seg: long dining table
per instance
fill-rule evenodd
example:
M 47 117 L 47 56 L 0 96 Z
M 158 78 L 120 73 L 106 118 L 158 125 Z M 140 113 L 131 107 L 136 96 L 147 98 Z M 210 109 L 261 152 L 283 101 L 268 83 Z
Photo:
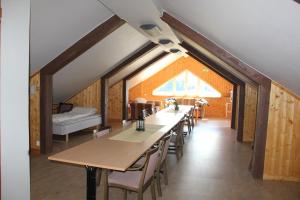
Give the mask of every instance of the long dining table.
M 169 107 L 162 110 L 145 118 L 145 132 L 136 132 L 134 123 L 130 126 L 110 133 L 98 139 L 93 139 L 74 147 L 55 154 L 48 157 L 49 160 L 61 163 L 75 165 L 84 167 L 86 170 L 87 181 L 86 188 L 86 196 L 87 200 L 96 200 L 96 172 L 98 168 L 102 170 L 102 177 L 104 180 L 104 184 L 108 185 L 107 181 L 108 171 L 111 170 L 124 171 L 132 165 L 150 148 L 157 142 L 167 133 L 188 113 L 192 106 L 188 106 L 182 105 L 177 112 L 173 107 Z M 104 192 L 104 199 L 108 198 L 107 186 Z

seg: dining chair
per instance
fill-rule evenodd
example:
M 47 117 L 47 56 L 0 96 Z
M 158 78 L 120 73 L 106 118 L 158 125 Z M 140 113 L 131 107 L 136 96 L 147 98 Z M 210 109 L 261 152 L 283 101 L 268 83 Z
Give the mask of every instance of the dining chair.
M 163 174 L 164 181 L 165 185 L 168 185 L 168 180 L 167 163 L 167 155 L 170 144 L 171 136 L 173 134 L 170 134 L 166 136 L 160 141 L 162 141 L 161 150 L 161 157 L 158 166 L 158 170 L 157 168 L 155 177 L 157 182 L 158 195 L 161 196 L 162 196 L 161 183 L 160 178 L 160 174 Z
M 168 150 L 169 153 L 175 153 L 176 155 L 177 160 L 179 160 L 180 156 L 183 156 L 183 146 L 184 142 L 183 133 L 184 120 L 181 120 L 177 125 L 172 134 Z
M 194 109 L 193 107 L 189 110 L 188 114 L 185 115 L 184 120 L 184 126 L 188 127 L 187 128 L 186 132 L 185 130 L 183 134 L 185 137 L 186 135 L 191 133 L 192 129 L 193 127 L 194 129 Z
M 112 187 L 115 188 L 119 188 L 123 190 L 123 199 L 126 200 L 127 198 L 127 191 L 132 191 L 138 193 L 138 200 L 143 200 L 143 194 L 146 189 L 151 185 L 151 192 L 152 200 L 156 200 L 155 187 L 155 182 L 154 177 L 160 157 L 160 152 L 158 147 L 152 148 L 146 153 L 146 160 L 144 165 L 140 167 L 136 167 L 130 168 L 125 172 L 113 171 L 108 177 L 108 186 L 107 184 L 108 189 Z
M 111 129 L 109 128 L 96 132 L 95 130 L 94 135 L 94 137 L 95 139 L 99 139 L 110 133 Z M 98 167 L 96 174 L 96 183 L 98 187 L 100 184 L 102 170 L 99 168 Z

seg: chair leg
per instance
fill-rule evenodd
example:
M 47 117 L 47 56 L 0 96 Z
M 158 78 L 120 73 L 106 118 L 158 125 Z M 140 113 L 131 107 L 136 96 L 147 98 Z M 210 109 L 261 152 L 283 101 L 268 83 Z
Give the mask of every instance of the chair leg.
M 156 200 L 155 187 L 155 180 L 153 179 L 151 183 L 151 192 L 152 200 Z
M 168 185 L 168 178 L 167 165 L 167 161 L 165 160 L 163 164 L 163 172 L 165 185 Z
M 103 169 L 102 172 L 103 173 L 102 176 L 104 180 L 103 182 L 104 186 L 104 195 L 103 193 L 104 197 L 104 200 L 108 200 L 109 198 L 109 193 L 108 178 L 108 171 L 107 169 Z
M 125 188 L 123 191 L 123 200 L 127 200 L 127 190 Z
M 96 185 L 99 186 L 100 185 L 101 177 L 102 169 L 98 168 L 97 170 L 96 179 Z
M 178 145 L 175 150 L 176 152 L 176 156 L 178 162 L 179 158 L 180 160 Z
M 160 177 L 160 169 L 161 168 L 157 169 L 156 174 L 156 182 L 157 184 L 158 196 L 160 196 L 161 198 L 162 194 L 161 186 Z
M 138 200 L 143 200 L 143 191 L 141 190 L 139 190 L 138 195 Z

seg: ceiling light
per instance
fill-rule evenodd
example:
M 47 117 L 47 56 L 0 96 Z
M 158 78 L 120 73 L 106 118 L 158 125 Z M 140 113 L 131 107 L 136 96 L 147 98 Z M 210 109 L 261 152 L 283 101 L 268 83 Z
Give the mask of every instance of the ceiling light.
M 175 54 L 180 52 L 182 52 L 178 49 L 173 48 L 175 49 L 170 49 L 170 52 Z
M 157 25 L 153 24 L 143 24 L 145 25 L 141 25 L 140 28 L 144 30 L 147 34 L 153 37 L 157 37 L 157 36 L 161 35 L 160 29 Z
M 168 48 L 172 47 L 174 43 L 170 40 L 168 39 L 161 39 L 159 40 L 159 44 L 160 44 Z

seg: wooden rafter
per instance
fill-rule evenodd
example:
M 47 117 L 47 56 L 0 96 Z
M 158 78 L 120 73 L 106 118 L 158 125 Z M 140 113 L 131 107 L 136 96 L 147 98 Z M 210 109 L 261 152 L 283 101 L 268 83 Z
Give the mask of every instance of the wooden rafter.
M 137 74 L 151 65 L 157 62 L 169 54 L 169 52 L 163 52 L 157 56 L 146 63 L 128 75 L 123 79 L 123 86 L 122 90 L 123 94 L 123 104 L 122 109 L 123 107 L 122 114 L 122 118 L 123 120 L 127 120 L 128 118 L 128 109 L 127 111 L 128 97 L 127 80 L 131 79 L 132 78 L 137 75 Z
M 165 12 L 161 18 L 164 21 L 171 27 L 175 30 L 180 33 L 211 53 L 218 58 L 230 66 L 234 69 L 250 79 L 255 82 L 258 86 L 258 95 L 257 114 L 256 123 L 255 138 L 251 172 L 253 177 L 263 179 L 264 166 L 265 152 L 267 133 L 269 106 L 271 84 L 271 80 L 250 66 L 240 60 L 199 33 L 178 20 L 176 18 Z
M 144 56 L 158 47 L 158 45 L 152 42 L 148 42 L 147 44 L 142 47 L 142 48 L 137 50 L 134 54 L 128 57 L 128 58 L 101 77 L 101 103 L 100 101 L 101 107 L 102 127 L 107 127 L 108 125 L 108 79 L 123 69 L 130 64 L 140 59 Z
M 53 94 L 52 90 L 53 84 L 52 76 L 64 67 L 69 63 L 74 60 L 97 43 L 124 24 L 126 22 L 115 15 L 97 27 L 69 48 L 59 55 L 53 60 L 45 66 L 40 70 L 41 87 L 40 108 L 41 113 L 40 118 L 41 149 L 41 153 L 48 153 L 52 151 L 52 98 Z

